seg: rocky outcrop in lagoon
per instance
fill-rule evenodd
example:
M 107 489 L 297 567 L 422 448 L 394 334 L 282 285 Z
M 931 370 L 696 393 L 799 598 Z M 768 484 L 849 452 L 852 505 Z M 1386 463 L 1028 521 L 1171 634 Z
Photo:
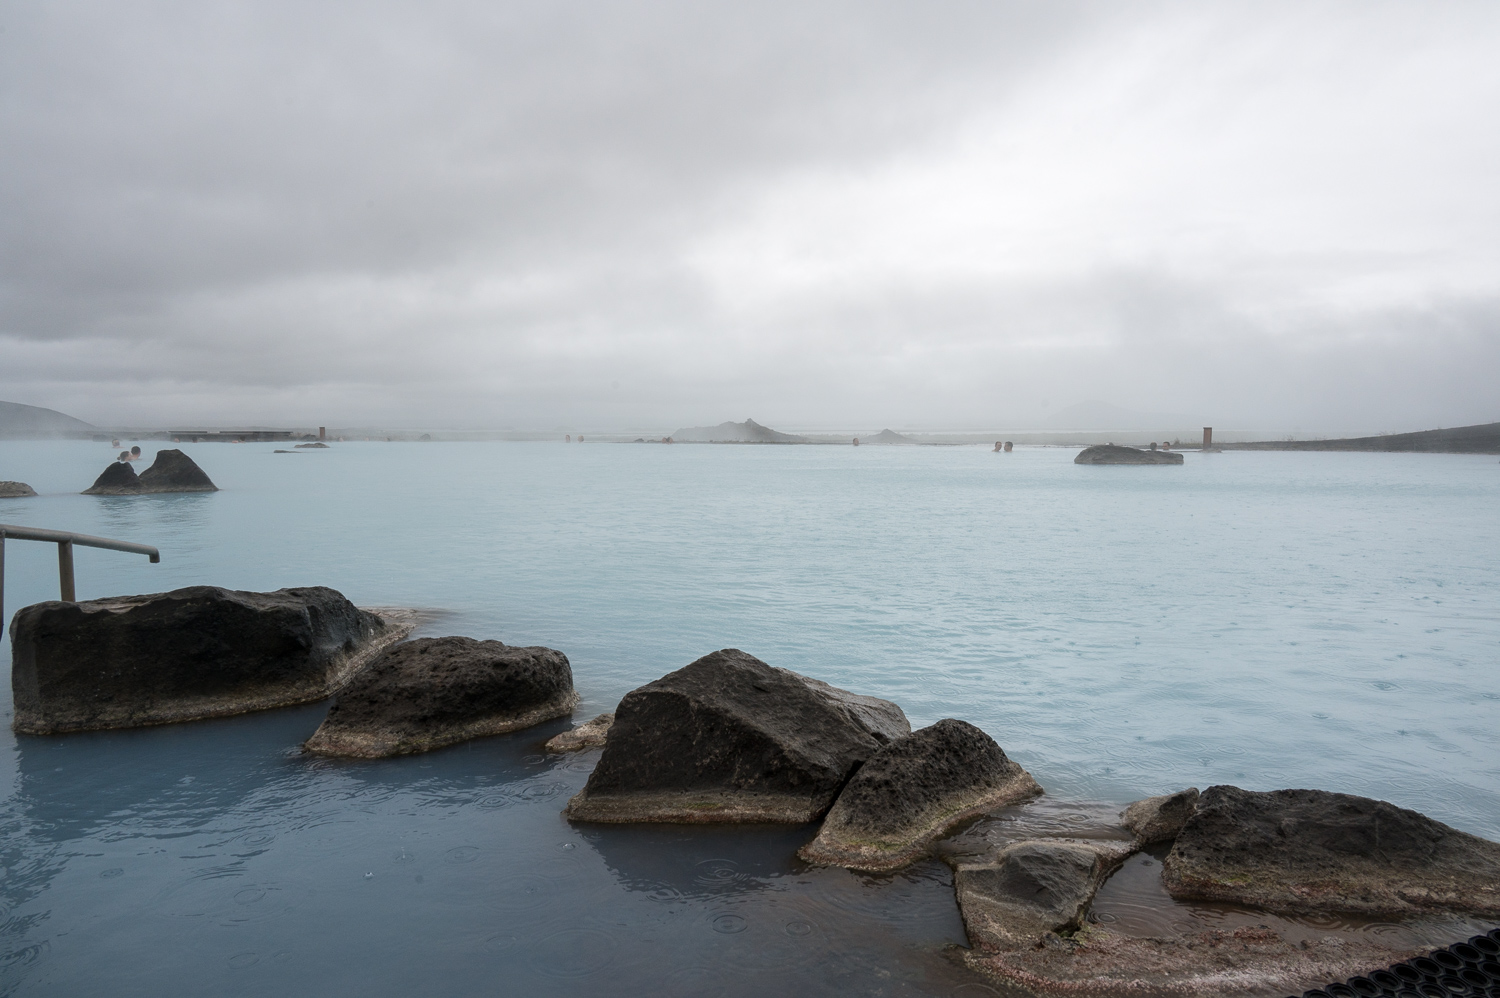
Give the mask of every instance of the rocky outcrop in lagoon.
M 1023 768 L 1008 758 L 998 744 L 981 730 L 960 720 L 946 719 L 885 744 L 861 766 L 840 793 L 813 842 L 799 850 L 799 856 L 810 862 L 875 872 L 897 869 L 926 855 L 929 845 L 961 823 L 985 811 L 1038 796 L 1043 790 Z
M 1164 881 L 1173 898 L 1248 904 L 1287 914 L 1344 913 L 1391 920 L 1430 912 L 1500 918 L 1500 845 L 1468 834 L 1420 814 L 1383 801 L 1318 790 L 1247 791 L 1233 786 L 1214 786 L 1204 791 L 1164 863 Z
M 21 608 L 11 622 L 14 729 L 21 734 L 45 734 L 168 723 L 229 715 L 323 699 L 379 650 L 409 632 L 410 625 L 358 609 L 337 591 L 324 587 L 290 588 L 262 594 L 196 585 L 166 593 L 68 603 L 51 601 Z
M 0 498 L 17 498 L 35 496 L 36 492 L 26 483 L 11 481 L 0 481 Z
M 128 463 L 116 462 L 107 467 L 91 487 L 82 493 L 88 495 L 123 495 L 165 493 L 210 492 L 218 491 L 216 486 L 195 462 L 178 448 L 158 451 L 152 466 L 138 476 Z
M 577 702 L 570 665 L 564 653 L 544 647 L 512 647 L 498 641 L 452 636 L 418 639 L 391 647 L 361 670 L 340 691 L 323 724 L 305 744 L 305 750 L 319 755 L 374 758 L 428 751 L 473 738 L 516 731 L 570 713 Z
M 1110 444 L 1088 446 L 1075 457 L 1074 463 L 1081 465 L 1182 465 L 1185 461 L 1183 455 L 1172 451 L 1158 450 L 1147 450 Z
M 1175 839 L 1195 808 L 1200 795 L 1196 787 L 1171 794 L 1152 797 L 1132 803 L 1121 814 L 1121 824 L 1134 834 L 1138 846 L 1143 847 Z
M 1042 944 L 1047 936 L 1080 929 L 1087 907 L 1104 881 L 1134 849 L 1129 844 L 1058 839 L 1035 839 L 1010 844 L 984 862 L 959 864 L 955 871 L 955 888 L 962 917 L 971 941 L 993 951 L 1030 949 Z
M 610 822 L 811 822 L 824 814 L 855 770 L 885 745 L 909 733 L 909 725 L 901 709 L 889 701 L 860 696 L 785 669 L 774 668 L 744 652 L 728 649 L 715 652 L 626 695 L 620 702 L 601 757 L 583 790 L 570 801 L 564 813 L 571 820 Z

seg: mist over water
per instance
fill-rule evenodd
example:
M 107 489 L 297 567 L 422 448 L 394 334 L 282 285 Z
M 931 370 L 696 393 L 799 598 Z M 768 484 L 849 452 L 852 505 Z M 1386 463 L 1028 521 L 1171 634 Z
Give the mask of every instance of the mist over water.
M 722 646 L 902 705 L 916 727 L 952 715 L 981 726 L 1066 806 L 1114 805 L 1185 786 L 1314 787 L 1384 798 L 1485 837 L 1500 838 L 1500 690 L 1493 667 L 1500 640 L 1499 468 L 1493 457 L 1268 453 L 1189 454 L 1183 467 L 1076 467 L 1065 449 L 673 446 L 537 443 L 338 444 L 326 452 L 275 455 L 270 444 L 187 447 L 223 491 L 212 495 L 78 497 L 112 455 L 98 444 L 0 443 L 1 477 L 30 481 L 41 496 L 4 502 L 0 520 L 157 544 L 162 563 L 108 551 L 77 551 L 79 598 L 211 584 L 251 590 L 325 583 L 364 605 L 419 606 L 437 611 L 422 631 L 559 647 L 571 660 L 585 720 L 631 689 Z M 932 863 L 892 879 L 806 869 L 792 857 L 810 829 L 571 828 L 558 814 L 594 757 L 543 758 L 538 749 L 564 722 L 420 756 L 354 765 L 301 758 L 296 749 L 327 709 L 316 705 L 211 722 L 53 738 L 2 736 L 0 978 L 8 994 L 74 992 L 108 977 L 147 994 L 187 981 L 224 995 L 295 987 L 348 995 L 476 986 L 498 974 L 538 995 L 669 980 L 682 993 L 762 993 L 770 985 L 826 994 L 894 979 L 893 993 L 949 994 L 963 981 L 939 950 L 964 941 L 945 867 Z M 11 541 L 6 550 L 6 611 L 57 595 L 54 547 Z

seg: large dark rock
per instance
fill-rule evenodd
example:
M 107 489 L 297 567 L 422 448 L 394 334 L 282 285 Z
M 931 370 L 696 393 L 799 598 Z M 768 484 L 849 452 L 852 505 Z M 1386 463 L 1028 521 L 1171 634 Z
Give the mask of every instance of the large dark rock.
M 10 481 L 0 481 L 0 498 L 11 498 L 35 496 L 35 491 L 26 483 Z
M 179 449 L 165 449 L 158 451 L 152 466 L 139 475 L 141 492 L 208 492 L 217 491 L 217 487 L 193 460 Z
M 798 853 L 806 861 L 828 865 L 839 865 L 867 871 L 886 871 L 902 867 L 926 855 L 930 844 L 958 824 L 988 810 L 1038 796 L 1043 791 L 1027 771 L 1007 757 L 999 745 L 983 731 L 960 720 L 945 719 L 891 742 L 872 755 L 847 783 L 825 819 L 816 839 Z
M 218 491 L 216 487 L 205 473 L 180 449 L 159 450 L 152 466 L 138 476 L 127 462 L 117 462 L 106 468 L 93 485 L 82 494 L 92 495 L 111 495 Z
M 1164 862 L 1164 881 L 1173 898 L 1237 902 L 1291 914 L 1338 912 L 1390 919 L 1425 913 L 1449 913 L 1485 917 L 1500 917 L 1500 844 L 1481 839 L 1387 802 L 1318 790 L 1285 790 L 1261 793 L 1217 785 L 1204 791 Z
M 1074 463 L 1082 465 L 1180 465 L 1185 462 L 1182 454 L 1170 451 L 1158 450 L 1146 450 L 1110 444 L 1090 446 L 1076 455 Z
M 321 755 L 373 758 L 427 751 L 473 738 L 516 731 L 571 712 L 577 701 L 569 662 L 562 652 L 542 647 L 512 647 L 495 640 L 480 641 L 469 637 L 422 638 L 391 647 L 358 673 L 340 691 L 323 724 L 305 744 L 307 750 Z
M 45 602 L 20 609 L 10 624 L 16 732 L 42 734 L 165 723 L 228 715 L 325 698 L 380 648 L 405 635 L 411 627 L 357 608 L 336 591 L 325 587 L 293 588 L 258 594 L 197 585 L 162 594 L 121 597 L 73 603 Z
M 141 490 L 138 476 L 130 464 L 122 461 L 117 461 L 111 463 L 101 474 L 90 488 L 82 494 L 93 495 L 138 494 Z
M 569 819 L 610 822 L 808 822 L 824 814 L 854 770 L 883 746 L 909 732 L 909 724 L 898 705 L 879 699 L 856 695 L 790 671 L 772 667 L 740 650 L 717 651 L 626 695 L 617 708 L 602 755 L 585 788 L 571 800 L 565 812 Z

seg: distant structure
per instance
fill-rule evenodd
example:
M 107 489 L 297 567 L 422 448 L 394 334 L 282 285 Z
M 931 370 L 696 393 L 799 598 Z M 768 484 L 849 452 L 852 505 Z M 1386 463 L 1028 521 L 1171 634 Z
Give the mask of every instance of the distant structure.
M 1204 426 L 1203 430 L 1202 451 L 1209 451 L 1212 447 L 1212 427 Z
M 326 427 L 322 426 L 318 426 L 318 441 L 326 441 Z
M 295 432 L 288 430 L 226 430 L 194 429 L 172 429 L 167 432 L 175 442 L 232 442 L 236 443 L 255 442 L 288 441 L 296 438 Z

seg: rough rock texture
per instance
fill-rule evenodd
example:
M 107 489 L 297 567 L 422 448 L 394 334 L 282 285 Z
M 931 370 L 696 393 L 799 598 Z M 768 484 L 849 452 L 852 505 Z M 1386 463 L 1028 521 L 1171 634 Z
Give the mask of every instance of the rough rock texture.
M 1069 936 L 1045 935 L 1039 944 L 1021 948 L 999 948 L 979 941 L 963 959 L 972 969 L 1034 995 L 1160 998 L 1239 998 L 1298 994 L 1320 982 L 1351 977 L 1414 956 L 1422 950 L 1393 947 L 1374 935 L 1357 938 L 1328 937 L 1315 944 L 1290 941 L 1267 927 L 1245 926 L 1230 931 L 1211 930 L 1166 938 L 1130 937 L 1090 925 Z
M 1200 795 L 1196 787 L 1172 794 L 1147 798 L 1130 804 L 1121 815 L 1121 824 L 1135 835 L 1137 845 L 1142 847 L 1175 839 L 1196 806 Z
M 1038 796 L 1043 791 L 1027 771 L 1007 757 L 999 745 L 981 730 L 960 720 L 946 719 L 893 741 L 872 755 L 847 783 L 830 810 L 815 840 L 798 851 L 804 861 L 870 871 L 893 870 L 925 856 L 931 843 L 959 823 L 993 808 Z
M 603 713 L 589 721 L 570 730 L 556 735 L 545 744 L 545 751 L 560 754 L 602 747 L 605 743 L 607 736 L 615 717 L 614 713 Z
M 10 481 L 0 481 L 0 498 L 9 498 L 35 496 L 35 491 L 26 483 Z
M 391 647 L 360 671 L 341 689 L 324 722 L 304 746 L 307 751 L 324 755 L 371 758 L 427 751 L 473 738 L 518 730 L 570 713 L 577 702 L 569 663 L 563 652 L 541 647 L 509 647 L 498 641 L 456 637 L 422 638 Z
M 1033 839 L 1011 844 L 983 863 L 960 863 L 955 872 L 955 885 L 960 911 L 971 942 L 996 950 L 1024 949 L 1039 945 L 1047 935 L 1076 930 L 1081 924 L 1087 906 L 1108 875 L 1134 851 L 1131 845 L 1093 841 L 1054 839 Z
M 202 585 L 164 593 L 69 603 L 52 601 L 21 608 L 10 623 L 16 732 L 42 734 L 167 723 L 228 715 L 325 698 L 379 649 L 405 635 L 410 627 L 356 608 L 337 591 L 324 587 L 292 588 L 269 593 L 239 592 Z
M 1185 462 L 1182 454 L 1169 451 L 1152 451 L 1110 444 L 1090 446 L 1075 456 L 1075 464 L 1090 465 L 1180 465 Z
M 218 491 L 216 487 L 204 472 L 180 449 L 159 450 L 152 466 L 138 476 L 128 463 L 117 462 L 106 468 L 93 485 L 82 494 L 91 495 L 111 495 Z
M 1164 863 L 1164 881 L 1173 898 L 1236 902 L 1292 914 L 1338 912 L 1393 919 L 1423 913 L 1447 913 L 1500 917 L 1500 845 L 1462 832 L 1414 812 L 1381 801 L 1318 790 L 1287 790 L 1259 793 L 1217 785 L 1205 790 Z
M 609 822 L 808 822 L 825 813 L 854 770 L 884 745 L 910 732 L 901 708 L 885 700 L 855 695 L 790 671 L 772 667 L 741 651 L 728 649 L 711 654 L 630 693 L 620 703 L 601 758 L 584 789 L 571 800 L 564 814 L 570 819 Z
M 125 462 L 117 461 L 109 465 L 90 488 L 82 494 L 93 495 L 136 494 L 140 492 L 139 478 L 131 465 Z

